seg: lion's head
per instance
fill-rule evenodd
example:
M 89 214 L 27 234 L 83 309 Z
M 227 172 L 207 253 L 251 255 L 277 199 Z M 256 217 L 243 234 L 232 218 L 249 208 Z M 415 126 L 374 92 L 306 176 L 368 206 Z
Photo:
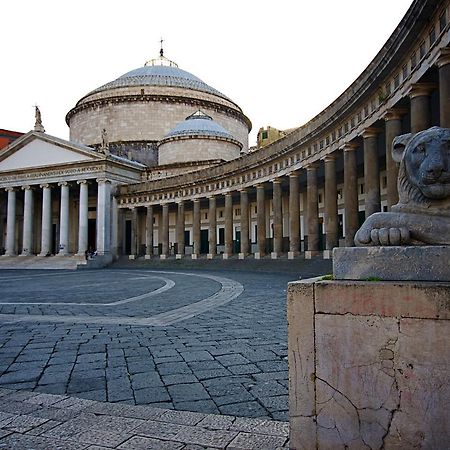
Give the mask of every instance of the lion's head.
M 398 186 L 399 190 L 400 203 L 408 203 L 412 201 L 418 203 L 428 203 L 450 197 L 450 128 L 433 127 L 415 134 L 408 134 L 396 137 L 393 142 L 392 154 L 394 161 L 400 163 Z

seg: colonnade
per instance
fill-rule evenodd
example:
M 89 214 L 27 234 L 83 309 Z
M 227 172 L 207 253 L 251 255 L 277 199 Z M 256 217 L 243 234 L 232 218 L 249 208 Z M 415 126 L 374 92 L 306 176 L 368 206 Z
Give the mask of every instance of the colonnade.
M 339 245 L 339 239 L 343 237 L 346 246 L 352 246 L 355 234 L 361 223 L 360 211 L 364 211 L 365 217 L 382 210 L 380 166 L 385 170 L 385 191 L 383 203 L 388 211 L 398 201 L 397 184 L 398 168 L 391 157 L 391 147 L 394 137 L 409 131 L 415 133 L 433 125 L 450 126 L 450 72 L 449 67 L 450 57 L 446 51 L 438 61 L 439 73 L 439 83 L 413 83 L 408 93 L 409 103 L 401 102 L 395 107 L 387 110 L 384 115 L 339 149 L 290 173 L 250 186 L 202 198 L 180 199 L 158 205 L 146 206 L 146 258 L 152 258 L 154 249 L 154 216 L 160 215 L 162 219 L 158 223 L 158 241 L 161 245 L 160 258 L 169 257 L 169 211 L 176 212 L 175 237 L 177 259 L 186 255 L 185 231 L 186 227 L 186 211 L 192 211 L 192 259 L 200 256 L 201 242 L 201 211 L 208 215 L 208 224 L 203 223 L 203 229 L 208 228 L 208 245 L 207 258 L 214 258 L 217 254 L 218 202 L 223 210 L 222 224 L 224 228 L 223 258 L 230 258 L 236 251 L 241 259 L 253 252 L 255 258 L 265 257 L 268 252 L 267 238 L 269 233 L 272 239 L 271 258 L 277 258 L 285 251 L 288 258 L 294 258 L 302 249 L 308 258 L 318 252 L 320 237 L 319 200 L 319 189 L 323 189 L 324 198 L 322 211 L 325 242 L 322 248 L 329 254 L 333 248 Z M 338 175 L 343 188 L 339 195 L 343 197 L 343 231 L 339 236 L 338 191 Z M 439 88 L 439 115 L 432 114 L 431 94 Z M 233 235 L 235 226 L 240 230 L 240 243 L 238 251 L 234 248 Z M 271 200 L 272 208 L 270 218 L 273 232 L 268 233 L 267 200 Z M 254 246 L 251 245 L 251 224 L 256 225 Z M 256 206 L 256 219 L 252 222 L 250 211 L 251 204 Z M 137 254 L 137 241 L 143 240 L 139 237 L 133 244 L 131 252 Z M 137 236 L 136 226 L 137 216 L 133 218 L 133 236 Z M 300 193 L 304 194 L 303 211 L 300 210 Z M 363 180 L 363 192 L 359 192 L 358 178 Z M 241 209 L 238 218 L 233 214 L 234 208 Z M 340 160 L 341 173 L 337 172 L 337 160 Z M 288 249 L 283 243 L 287 237 L 289 242 Z M 301 243 L 301 236 L 305 237 L 303 249 Z M 301 230 L 301 215 L 305 229 Z M 381 133 L 385 136 L 383 143 L 380 139 Z M 288 198 L 283 208 L 283 197 Z M 282 220 L 287 213 L 289 220 Z M 439 117 L 438 122 L 432 117 Z M 384 152 L 379 151 L 384 145 Z
M 5 189 L 7 193 L 5 255 L 14 256 L 18 254 L 17 237 L 18 198 L 17 193 L 23 190 L 23 210 L 22 247 L 19 255 L 30 256 L 37 253 L 40 257 L 51 255 L 53 235 L 53 222 L 55 218 L 52 208 L 55 204 L 54 198 L 55 194 L 59 200 L 59 220 L 56 220 L 59 229 L 57 234 L 59 238 L 56 253 L 61 256 L 66 256 L 70 254 L 69 242 L 70 220 L 70 194 L 78 198 L 78 232 L 76 254 L 84 256 L 88 248 L 89 192 L 88 185 L 96 180 L 97 186 L 96 209 L 96 249 L 98 254 L 102 255 L 110 252 L 111 236 L 111 209 L 117 202 L 111 203 L 111 182 L 105 178 L 101 178 L 94 180 L 71 180 L 33 185 L 11 186 Z M 36 220 L 36 200 L 40 195 L 42 211 L 40 224 Z M 40 244 L 33 239 L 39 234 L 35 228 L 40 225 Z

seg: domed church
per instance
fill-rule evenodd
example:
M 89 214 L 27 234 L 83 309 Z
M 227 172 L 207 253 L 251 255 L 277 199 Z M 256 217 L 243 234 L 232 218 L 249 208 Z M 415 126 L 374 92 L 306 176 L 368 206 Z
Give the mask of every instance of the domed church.
M 101 130 L 105 129 L 108 135 L 110 153 L 120 156 L 125 156 L 151 167 L 161 164 L 194 163 L 198 160 L 205 161 L 205 156 L 201 157 L 199 149 L 195 150 L 192 145 L 181 154 L 175 151 L 169 152 L 167 147 L 169 135 L 176 127 L 181 127 L 190 124 L 184 120 L 189 117 L 195 121 L 193 114 L 200 110 L 207 119 L 211 129 L 219 128 L 241 147 L 243 152 L 248 152 L 248 136 L 251 129 L 251 122 L 244 114 L 239 106 L 229 98 L 194 75 L 178 67 L 176 63 L 166 58 L 161 48 L 160 57 L 146 62 L 143 67 L 135 69 L 92 91 L 80 99 L 75 106 L 67 113 L 66 121 L 70 129 L 70 141 L 96 148 L 101 145 Z M 222 151 L 220 145 L 217 151 L 210 149 L 207 157 L 213 161 L 229 160 L 239 156 L 240 152 L 230 146 L 230 151 Z M 158 143 L 164 139 L 164 155 L 159 156 Z M 191 130 L 190 139 L 195 139 L 195 130 Z M 194 123 L 203 126 L 201 120 Z M 176 156 L 182 156 L 179 161 Z

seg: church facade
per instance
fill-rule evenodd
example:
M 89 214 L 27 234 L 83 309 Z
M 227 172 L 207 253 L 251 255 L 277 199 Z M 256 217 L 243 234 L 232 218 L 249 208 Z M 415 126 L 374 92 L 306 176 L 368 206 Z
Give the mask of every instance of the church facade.
M 136 258 L 200 257 L 247 258 L 309 257 L 321 251 L 327 258 L 337 245 L 353 245 L 353 237 L 363 219 L 374 212 L 389 209 L 397 200 L 397 168 L 391 158 L 390 149 L 393 138 L 403 133 L 420 131 L 434 125 L 450 127 L 450 1 L 415 0 L 394 32 L 375 58 L 355 82 L 318 116 L 272 143 L 252 152 L 247 148 L 251 122 L 235 102 L 162 56 L 85 95 L 65 117 L 71 131 L 69 142 L 45 134 L 39 127 L 16 140 L 0 153 L 0 246 L 8 257 L 38 255 L 77 255 L 80 259 L 90 249 L 107 262 L 121 255 Z

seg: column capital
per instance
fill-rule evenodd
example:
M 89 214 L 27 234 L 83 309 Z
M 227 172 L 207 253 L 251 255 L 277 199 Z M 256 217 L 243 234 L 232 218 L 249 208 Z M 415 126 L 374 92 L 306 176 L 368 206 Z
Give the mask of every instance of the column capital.
M 61 181 L 63 182 L 58 182 L 58 186 L 68 186 L 68 182 L 66 181 Z
M 445 47 L 441 49 L 440 49 L 436 63 L 437 67 L 440 68 L 446 65 L 450 64 L 450 49 L 449 47 Z
M 200 202 L 200 198 L 195 198 L 191 200 L 194 202 L 192 203 L 199 203 Z
M 316 171 L 318 168 L 318 163 L 316 162 L 314 162 L 309 164 L 305 167 L 307 171 Z
M 212 195 L 208 195 L 207 197 L 209 200 L 214 199 L 216 199 L 216 194 L 210 194 Z
M 32 190 L 32 186 L 28 185 L 25 185 L 20 188 L 23 190 Z
M 86 184 L 89 182 L 86 180 L 77 180 L 77 184 L 81 185 L 82 184 Z
M 224 195 L 225 197 L 230 196 L 232 196 L 232 192 L 230 191 L 228 191 L 224 193 Z
M 323 161 L 326 163 L 328 162 L 335 161 L 338 157 L 338 155 L 334 152 L 329 154 L 328 154 L 323 157 Z
M 372 127 L 368 127 L 363 131 L 361 135 L 363 138 L 364 139 L 370 138 L 377 137 L 381 130 L 380 128 Z
M 42 188 L 51 188 L 52 186 L 48 183 L 44 183 L 39 185 L 41 189 Z
M 102 178 L 98 178 L 97 177 L 96 182 L 100 184 L 101 183 L 111 183 L 111 180 L 110 180 L 105 177 L 100 177 Z
M 259 183 L 255 184 L 255 187 L 258 189 L 262 189 L 264 190 L 265 188 L 264 183 Z
M 403 116 L 407 114 L 409 110 L 406 108 L 389 108 L 385 113 L 384 117 L 383 117 L 385 121 L 396 120 L 402 119 Z
M 345 152 L 348 152 L 357 150 L 359 146 L 358 144 L 350 142 L 343 144 L 342 150 Z
M 17 188 L 13 187 L 7 187 L 5 188 L 4 188 L 6 192 L 12 192 L 16 191 Z
M 299 177 L 299 173 L 298 171 L 294 171 L 288 174 L 288 175 L 290 178 Z
M 183 199 L 178 199 L 174 202 L 178 205 L 181 204 L 184 204 L 185 200 Z
M 412 84 L 407 94 L 411 99 L 421 96 L 425 96 L 429 95 L 432 91 L 436 89 L 438 86 L 436 83 L 432 83 L 428 82 L 426 83 L 416 83 Z
M 277 178 L 270 180 L 273 184 L 281 184 L 282 182 L 281 178 Z
M 246 193 L 248 192 L 248 188 L 244 187 L 242 188 L 240 188 L 239 191 L 241 193 Z

